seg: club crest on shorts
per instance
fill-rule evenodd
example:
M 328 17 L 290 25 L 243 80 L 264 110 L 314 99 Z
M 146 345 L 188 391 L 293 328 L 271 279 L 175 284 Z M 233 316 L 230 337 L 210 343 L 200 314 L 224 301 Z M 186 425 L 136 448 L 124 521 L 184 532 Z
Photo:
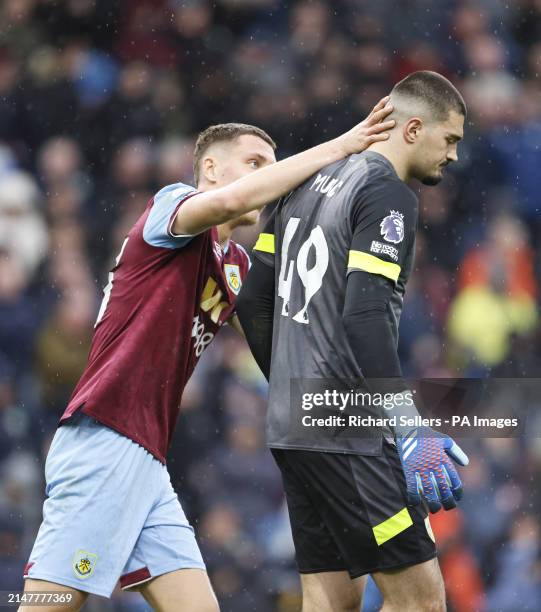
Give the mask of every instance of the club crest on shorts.
M 391 210 L 389 215 L 384 218 L 380 224 L 381 234 L 387 242 L 396 243 L 400 243 L 404 237 L 404 216 L 400 212 Z
M 240 270 L 239 266 L 234 264 L 224 264 L 224 269 L 228 285 L 233 292 L 238 295 L 241 287 Z
M 94 571 L 98 557 L 97 555 L 83 550 L 78 550 L 73 557 L 73 568 L 76 576 L 81 579 L 85 579 L 90 577 Z

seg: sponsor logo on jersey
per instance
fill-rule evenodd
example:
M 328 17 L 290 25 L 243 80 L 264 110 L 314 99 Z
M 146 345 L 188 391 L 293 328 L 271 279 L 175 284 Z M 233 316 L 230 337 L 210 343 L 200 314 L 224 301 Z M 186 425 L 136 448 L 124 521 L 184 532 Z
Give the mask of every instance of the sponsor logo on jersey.
M 240 271 L 239 265 L 231 264 L 225 264 L 224 269 L 228 285 L 233 292 L 237 295 L 239 294 L 241 286 Z
M 207 331 L 206 324 L 209 318 L 212 323 L 221 326 L 225 321 L 221 313 L 230 306 L 230 302 L 221 298 L 227 298 L 219 287 L 217 282 L 211 277 L 209 277 L 203 290 L 200 303 L 201 313 L 193 318 L 192 332 L 191 337 L 194 338 L 194 348 L 196 357 L 200 357 L 202 353 L 212 341 L 215 334 L 211 331 Z M 225 264 L 224 269 L 226 272 L 227 281 L 232 290 L 237 294 L 240 290 L 241 285 L 239 268 L 237 265 Z M 227 269 L 229 265 L 231 269 L 231 274 L 228 274 Z M 238 282 L 238 289 L 235 288 Z
M 392 259 L 395 261 L 398 261 L 398 249 L 390 245 L 385 244 L 378 241 L 372 241 L 370 249 L 371 252 L 384 255 L 388 255 Z
M 192 332 L 191 337 L 194 338 L 194 347 L 195 353 L 198 358 L 200 357 L 202 353 L 212 341 L 214 337 L 214 333 L 205 331 L 205 324 L 201 322 L 199 316 L 193 318 Z
M 322 175 L 318 173 L 318 174 L 313 183 L 309 189 L 324 194 L 329 198 L 333 197 L 341 188 L 343 186 L 344 182 L 326 175 Z
M 399 243 L 404 239 L 404 216 L 400 212 L 391 210 L 389 215 L 384 218 L 380 224 L 381 234 L 386 242 Z
M 229 302 L 226 300 L 222 300 L 222 297 L 226 297 L 218 286 L 217 282 L 211 277 L 209 277 L 202 293 L 200 305 L 201 309 L 204 313 L 210 313 L 210 317 L 211 321 L 217 324 L 220 324 L 220 317 L 223 310 L 229 306 Z
M 97 555 L 83 550 L 78 550 L 73 557 L 73 568 L 76 576 L 81 579 L 86 579 L 90 577 L 94 571 L 98 557 Z

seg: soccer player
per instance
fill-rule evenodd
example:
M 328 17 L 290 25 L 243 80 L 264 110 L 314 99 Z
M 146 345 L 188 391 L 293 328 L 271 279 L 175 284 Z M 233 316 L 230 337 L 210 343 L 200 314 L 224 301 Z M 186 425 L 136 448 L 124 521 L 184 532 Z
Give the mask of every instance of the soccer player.
M 323 166 L 385 139 L 394 121 L 383 121 L 391 110 L 383 98 L 366 120 L 342 136 L 275 164 L 274 141 L 262 129 L 242 124 L 227 124 L 210 127 L 198 137 L 194 162 L 197 189 L 179 183 L 162 188 L 153 198 L 124 241 L 106 287 L 87 364 L 54 437 L 45 466 L 47 496 L 42 523 L 25 570 L 25 591 L 65 591 L 72 601 L 64 610 L 79 610 L 89 593 L 109 597 L 119 579 L 123 588 L 137 588 L 154 608 L 163 612 L 209 612 L 218 609 L 194 535 L 171 484 L 164 460 L 172 435 L 183 390 L 201 354 L 225 322 L 233 321 L 236 296 L 249 266 L 248 255 L 229 238 L 235 225 L 256 223 L 261 207 L 291 190 Z
M 359 611 L 367 573 L 372 575 L 384 596 L 383 611 L 444 611 L 445 595 L 428 514 L 420 502 L 422 494 L 431 511 L 453 508 L 461 494 L 461 483 L 450 457 L 465 465 L 468 458 L 450 438 L 428 428 L 413 426 L 354 434 L 331 422 L 315 431 L 306 411 L 312 407 L 298 401 L 297 383 L 305 390 L 314 379 L 363 380 L 370 393 L 389 392 L 388 417 L 410 417 L 418 415 L 413 402 L 404 401 L 408 388 L 402 377 L 397 351 L 398 326 L 405 286 L 412 269 L 419 202 L 405 181 L 416 178 L 426 185 L 438 184 L 445 166 L 457 160 L 457 144 L 462 137 L 466 108 L 461 95 L 449 81 L 435 72 L 422 71 L 411 74 L 394 87 L 390 95 L 396 124 L 389 140 L 372 145 L 366 151 L 328 165 L 279 202 L 278 207 L 254 247 L 255 260 L 237 303 L 239 317 L 254 356 L 270 382 L 267 427 L 268 443 L 282 474 L 303 590 L 303 612 Z

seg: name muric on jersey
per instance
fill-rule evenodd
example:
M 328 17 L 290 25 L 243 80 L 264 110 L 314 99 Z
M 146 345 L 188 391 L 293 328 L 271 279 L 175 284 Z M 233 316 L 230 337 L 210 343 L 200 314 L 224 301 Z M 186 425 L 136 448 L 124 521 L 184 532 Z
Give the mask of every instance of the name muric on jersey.
M 325 195 L 329 198 L 333 197 L 337 193 L 338 193 L 344 184 L 344 181 L 333 178 L 329 175 L 323 175 L 318 173 L 314 181 L 310 187 L 310 191 L 315 191 Z

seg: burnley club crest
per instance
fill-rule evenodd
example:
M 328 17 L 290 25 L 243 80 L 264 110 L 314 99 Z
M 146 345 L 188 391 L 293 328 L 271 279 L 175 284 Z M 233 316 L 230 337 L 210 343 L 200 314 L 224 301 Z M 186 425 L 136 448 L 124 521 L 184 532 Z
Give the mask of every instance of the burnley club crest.
M 81 579 L 85 579 L 90 577 L 94 571 L 98 556 L 95 554 L 82 550 L 78 550 L 75 554 L 73 560 L 73 569 L 76 576 Z

